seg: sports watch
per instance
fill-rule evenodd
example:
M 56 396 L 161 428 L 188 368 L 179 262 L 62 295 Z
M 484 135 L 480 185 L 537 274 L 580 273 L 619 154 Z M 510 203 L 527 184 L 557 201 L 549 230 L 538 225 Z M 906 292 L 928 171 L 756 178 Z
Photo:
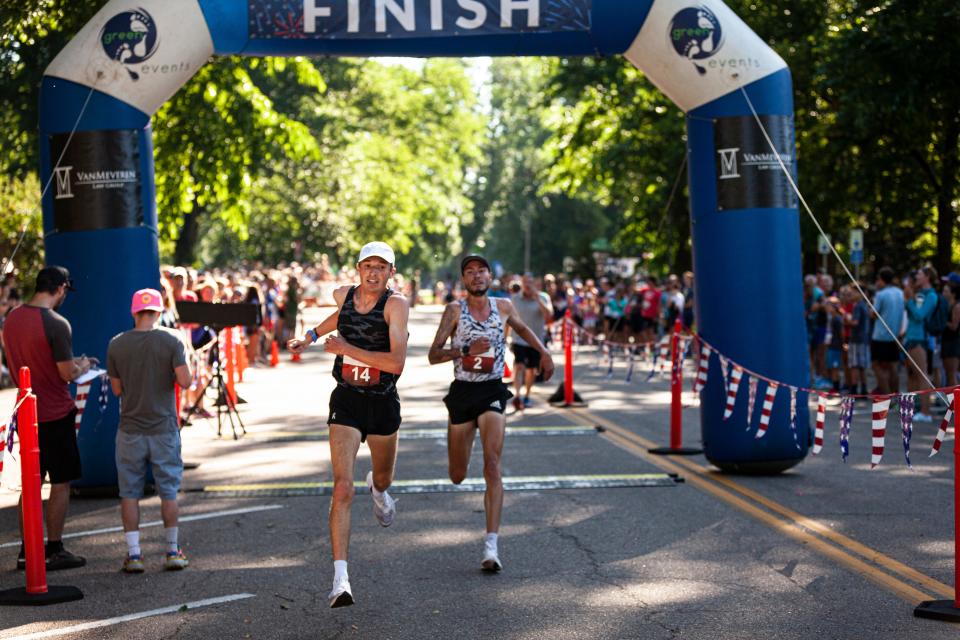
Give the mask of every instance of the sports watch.
M 462 345 L 460 350 L 462 355 L 462 356 L 466 357 L 465 356 L 469 355 L 470 349 L 470 345 L 466 344 Z

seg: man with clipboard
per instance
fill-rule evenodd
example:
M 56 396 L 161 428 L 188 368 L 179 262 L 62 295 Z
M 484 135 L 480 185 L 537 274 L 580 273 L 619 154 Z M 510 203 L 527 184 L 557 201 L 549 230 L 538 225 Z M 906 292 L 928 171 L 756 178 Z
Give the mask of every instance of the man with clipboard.
M 480 431 L 484 460 L 486 531 L 484 551 L 481 567 L 486 572 L 499 572 L 502 568 L 498 553 L 498 536 L 503 500 L 501 457 L 505 432 L 504 411 L 512 394 L 504 384 L 505 324 L 509 326 L 533 348 L 540 352 L 540 363 L 545 379 L 549 380 L 554 370 L 552 358 L 541 341 L 520 318 L 510 299 L 490 298 L 488 292 L 492 278 L 489 262 L 480 255 L 469 255 L 461 261 L 462 283 L 468 294 L 466 299 L 447 304 L 428 357 L 431 364 L 453 361 L 455 378 L 444 401 L 449 412 L 448 433 L 448 468 L 451 481 L 457 485 L 465 479 L 476 431 Z M 443 348 L 447 341 L 452 338 L 452 348 Z

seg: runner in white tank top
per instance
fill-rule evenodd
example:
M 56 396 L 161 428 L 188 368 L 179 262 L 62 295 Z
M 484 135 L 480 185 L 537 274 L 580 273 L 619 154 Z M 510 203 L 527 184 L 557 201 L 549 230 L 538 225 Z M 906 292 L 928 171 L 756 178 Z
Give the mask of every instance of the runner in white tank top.
M 487 294 L 492 278 L 488 261 L 480 255 L 468 255 L 461 263 L 461 278 L 468 295 L 466 300 L 447 304 L 428 357 L 431 364 L 454 361 L 454 380 L 444 401 L 449 412 L 448 435 L 448 462 L 450 480 L 458 485 L 465 479 L 476 431 L 480 431 L 484 457 L 486 532 L 484 555 L 481 565 L 485 571 L 496 572 L 501 570 L 497 542 L 503 502 L 501 459 L 505 429 L 504 411 L 512 394 L 503 383 L 505 341 L 504 330 L 506 323 L 541 354 L 541 367 L 547 380 L 551 377 L 554 367 L 551 356 L 537 336 L 521 321 L 512 303 L 507 299 L 490 298 Z M 452 337 L 452 348 L 443 347 Z

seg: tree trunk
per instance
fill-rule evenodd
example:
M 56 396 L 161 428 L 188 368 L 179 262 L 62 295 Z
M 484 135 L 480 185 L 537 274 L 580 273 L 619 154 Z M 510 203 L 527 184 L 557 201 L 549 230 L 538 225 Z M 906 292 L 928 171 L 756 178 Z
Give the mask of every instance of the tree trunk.
M 185 214 L 183 224 L 181 228 L 176 242 L 174 258 L 175 264 L 181 266 L 188 266 L 192 265 L 195 259 L 197 241 L 199 228 L 198 219 L 205 210 L 195 203 L 192 211 Z
M 960 169 L 960 157 L 958 157 L 958 143 L 960 143 L 960 129 L 955 118 L 948 118 L 944 133 L 943 144 L 941 149 L 942 159 L 942 174 L 937 201 L 938 216 L 937 223 L 937 243 L 936 266 L 940 273 L 944 274 L 952 270 L 953 258 L 953 241 L 957 215 L 952 203 L 957 196 L 958 169 Z

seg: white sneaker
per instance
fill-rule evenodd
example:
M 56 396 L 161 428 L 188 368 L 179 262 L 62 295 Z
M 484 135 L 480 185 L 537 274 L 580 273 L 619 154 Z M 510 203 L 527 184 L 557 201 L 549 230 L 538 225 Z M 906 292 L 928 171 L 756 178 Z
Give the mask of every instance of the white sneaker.
M 339 579 L 335 579 L 332 590 L 328 596 L 331 608 L 335 608 L 353 605 L 354 602 L 348 578 L 345 576 Z
M 497 548 L 488 544 L 485 545 L 484 557 L 481 564 L 482 571 L 493 573 L 501 572 L 502 568 L 502 565 L 499 560 L 497 553 Z
M 386 491 L 382 492 L 379 500 L 372 490 L 374 489 L 372 471 L 369 471 L 366 480 L 367 485 L 373 499 L 373 512 L 379 524 L 383 527 L 388 527 L 393 524 L 396 513 L 396 501 Z
M 914 422 L 930 423 L 933 422 L 933 417 L 927 414 L 921 412 L 917 412 L 913 418 Z

